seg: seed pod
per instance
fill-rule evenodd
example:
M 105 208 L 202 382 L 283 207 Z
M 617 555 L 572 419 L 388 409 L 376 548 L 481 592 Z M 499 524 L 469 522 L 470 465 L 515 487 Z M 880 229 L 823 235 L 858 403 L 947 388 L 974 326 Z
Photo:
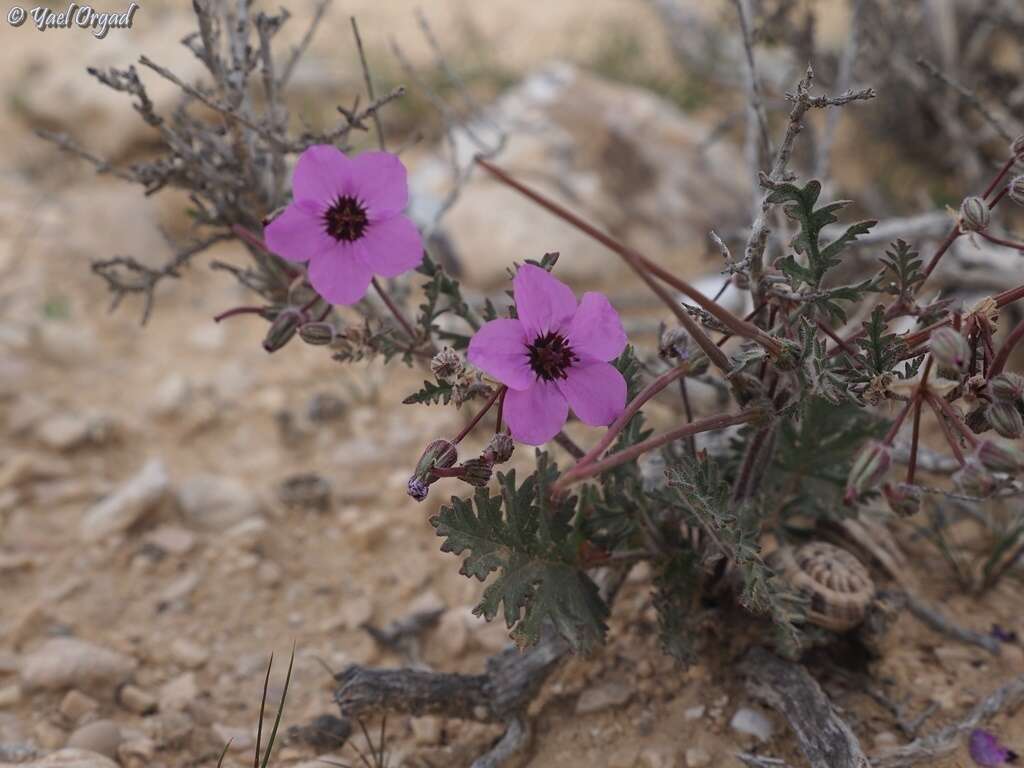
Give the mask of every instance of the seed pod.
M 964 199 L 961 205 L 959 215 L 959 227 L 962 232 L 977 232 L 986 229 L 990 223 L 991 211 L 984 199 L 978 196 L 972 196 Z
M 456 463 L 458 455 L 456 446 L 448 440 L 436 439 L 428 445 L 421 456 L 413 473 L 408 482 L 407 491 L 408 495 L 421 502 L 426 498 L 430 485 L 438 479 L 433 473 L 434 468 L 447 468 L 452 466 Z
M 849 475 L 844 497 L 844 501 L 849 504 L 866 492 L 875 489 L 885 476 L 892 462 L 892 454 L 891 447 L 878 441 L 869 441 L 860 452 L 854 462 Z
M 993 472 L 1012 474 L 1019 472 L 1024 464 L 1024 454 L 1014 448 L 1002 445 L 993 441 L 982 440 L 977 447 L 975 455 L 983 467 Z
M 997 433 L 1006 438 L 1015 439 L 1024 436 L 1024 420 L 1014 404 L 996 401 L 991 404 L 986 410 L 986 417 L 989 423 Z
M 431 370 L 438 381 L 442 382 L 449 383 L 464 371 L 465 366 L 461 356 L 458 352 L 446 346 L 433 357 L 430 364 Z
M 482 487 L 487 485 L 491 478 L 493 469 L 493 463 L 483 458 L 475 458 L 466 461 L 461 465 L 464 472 L 459 478 L 464 482 L 475 487 Z
M 263 341 L 263 347 L 268 353 L 272 353 L 282 348 L 294 337 L 299 326 L 301 318 L 299 313 L 293 309 L 285 309 L 279 313 L 270 326 Z
M 316 346 L 322 346 L 331 344 L 336 337 L 336 332 L 334 328 L 330 323 L 324 322 L 312 322 L 301 325 L 298 330 L 299 336 L 305 343 Z
M 1008 404 L 1016 404 L 1024 395 L 1024 377 L 1018 374 L 1008 372 L 995 375 L 989 382 L 989 391 L 993 399 Z
M 488 458 L 495 464 L 501 464 L 509 461 L 514 452 L 515 444 L 511 436 L 503 432 L 497 433 L 493 436 L 484 452 L 484 456 Z
M 887 482 L 883 487 L 883 492 L 890 508 L 897 516 L 904 517 L 912 516 L 920 510 L 922 493 L 917 487 L 904 483 L 893 485 Z
M 1019 205 L 1024 205 L 1024 175 L 1018 175 L 1012 179 L 1008 187 L 1008 193 L 1007 193 L 1011 200 Z
M 976 458 L 970 458 L 952 477 L 953 481 L 957 488 L 967 494 L 982 497 L 990 496 L 995 487 L 995 479 L 980 463 Z
M 1024 135 L 1018 137 L 1012 142 L 1011 149 L 1014 156 L 1019 159 L 1024 159 Z
M 970 351 L 967 342 L 962 335 L 949 326 L 945 326 L 936 330 L 931 334 L 929 346 L 931 353 L 941 368 L 961 372 L 965 369 L 969 359 Z

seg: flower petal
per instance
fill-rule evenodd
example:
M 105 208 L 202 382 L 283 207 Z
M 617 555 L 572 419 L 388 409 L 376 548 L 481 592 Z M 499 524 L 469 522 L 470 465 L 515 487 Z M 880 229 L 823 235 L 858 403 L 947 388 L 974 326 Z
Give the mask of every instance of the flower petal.
M 336 241 L 327 234 L 315 205 L 307 201 L 303 203 L 293 203 L 264 228 L 264 236 L 267 246 L 272 252 L 289 261 L 304 262 L 325 251 L 334 247 Z
M 406 168 L 397 156 L 388 152 L 372 151 L 363 153 L 351 158 L 352 192 L 366 205 L 370 221 L 393 216 L 404 211 L 408 204 L 409 193 Z
M 552 439 L 562 428 L 568 418 L 568 403 L 557 387 L 551 381 L 539 380 L 527 390 L 507 390 L 504 406 L 504 418 L 510 429 L 512 436 L 520 442 L 531 445 L 540 445 Z
M 395 216 L 381 220 L 372 221 L 360 241 L 366 262 L 375 274 L 387 277 L 394 277 L 410 270 L 419 265 L 423 258 L 423 245 L 421 236 L 413 221 L 403 216 Z
M 530 338 L 546 335 L 549 331 L 563 330 L 568 324 L 577 308 L 575 296 L 569 287 L 549 274 L 545 269 L 529 264 L 524 264 L 519 268 L 513 281 L 514 295 L 518 317 L 523 323 Z
M 323 207 L 328 207 L 339 195 L 346 194 L 354 177 L 353 161 L 332 145 L 314 145 L 305 150 L 299 158 L 295 167 L 292 180 L 293 198 L 297 201 L 312 201 Z
M 372 272 L 355 247 L 346 243 L 337 243 L 333 248 L 320 254 L 309 263 L 308 274 L 310 282 L 315 290 L 326 300 L 335 304 L 353 304 L 364 296 L 372 278 Z
M 511 319 L 497 319 L 485 323 L 472 337 L 467 352 L 468 361 L 514 390 L 524 390 L 531 387 L 537 378 L 529 366 L 526 333 L 520 321 Z
M 608 362 L 584 358 L 568 370 L 566 378 L 557 380 L 558 388 L 568 401 L 578 418 L 585 423 L 594 426 L 603 426 L 611 424 L 624 410 L 626 402 L 627 388 L 625 380 L 621 373 Z
M 618 314 L 604 294 L 588 292 L 583 295 L 576 313 L 570 323 L 567 335 L 567 339 L 574 351 L 602 361 L 611 361 L 621 354 L 627 343 L 627 337 Z

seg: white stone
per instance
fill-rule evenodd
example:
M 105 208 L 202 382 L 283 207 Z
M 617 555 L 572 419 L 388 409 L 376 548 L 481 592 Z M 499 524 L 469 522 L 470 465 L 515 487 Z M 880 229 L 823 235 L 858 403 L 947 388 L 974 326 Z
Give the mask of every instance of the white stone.
M 209 659 L 209 654 L 206 648 L 186 638 L 177 638 L 170 644 L 169 651 L 172 659 L 183 666 L 190 669 L 196 669 L 205 665 Z
M 257 516 L 260 511 L 261 505 L 258 496 L 238 479 L 207 474 L 200 474 L 187 479 L 179 489 L 178 498 L 184 513 L 190 523 L 203 528 L 222 531 L 250 517 Z
M 120 727 L 115 723 L 109 720 L 97 720 L 81 727 L 74 731 L 68 739 L 66 747 L 90 751 L 112 759 L 117 758 L 117 751 L 123 739 Z
M 98 542 L 114 534 L 125 531 L 138 522 L 160 502 L 168 488 L 169 482 L 165 466 L 160 459 L 150 459 L 138 473 L 86 512 L 79 526 L 80 537 L 87 542 Z
M 747 735 L 751 735 L 762 741 L 770 740 L 774 732 L 773 722 L 763 713 L 751 708 L 740 708 L 735 713 L 730 722 L 730 726 L 734 731 Z
M 85 690 L 113 687 L 129 678 L 136 668 L 135 660 L 123 654 L 75 638 L 52 638 L 26 658 L 21 671 L 22 684 L 27 690 L 40 689 L 59 689 L 75 687 Z
M 633 690 L 622 683 L 614 682 L 607 682 L 584 690 L 577 699 L 576 714 L 587 714 L 625 705 L 632 696 Z
M 65 748 L 50 754 L 40 760 L 27 763 L 18 764 L 17 768 L 119 768 L 117 763 L 101 754 L 87 750 L 72 748 Z
M 161 712 L 175 712 L 185 710 L 198 696 L 198 687 L 194 672 L 188 672 L 173 679 L 161 686 L 159 694 L 159 705 Z
M 691 747 L 686 749 L 684 756 L 686 768 L 705 768 L 711 764 L 711 756 L 706 750 L 701 747 Z

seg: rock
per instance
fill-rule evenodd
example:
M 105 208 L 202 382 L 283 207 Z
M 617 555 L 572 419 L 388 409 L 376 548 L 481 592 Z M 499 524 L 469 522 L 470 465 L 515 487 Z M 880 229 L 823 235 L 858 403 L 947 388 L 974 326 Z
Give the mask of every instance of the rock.
M 105 417 L 92 414 L 72 413 L 58 413 L 47 418 L 36 426 L 36 436 L 46 447 L 59 452 L 70 451 L 88 444 L 100 444 L 108 440 L 115 430 L 111 421 Z
M 358 596 L 351 598 L 342 599 L 340 610 L 330 622 L 331 629 L 342 628 L 348 630 L 358 629 L 372 620 L 374 613 L 374 605 L 371 599 L 365 596 Z
M 197 573 L 193 571 L 187 571 L 170 583 L 162 590 L 159 596 L 158 603 L 163 606 L 169 605 L 185 599 L 198 587 L 201 582 L 201 576 Z
M 68 739 L 66 746 L 70 748 L 90 751 L 113 759 L 117 757 L 118 748 L 123 740 L 120 727 L 111 720 L 98 720 L 79 728 L 72 733 Z
M 461 657 L 466 650 L 469 642 L 469 624 L 465 614 L 472 609 L 464 608 L 449 609 L 441 616 L 437 630 L 433 636 L 434 641 L 439 643 L 444 648 L 446 659 L 456 659 Z
M 255 746 L 255 737 L 251 730 L 247 728 L 229 726 L 218 723 L 214 723 L 211 727 L 211 731 L 215 739 L 222 745 L 226 745 L 230 742 L 230 750 L 234 751 L 247 752 Z
M 261 510 L 261 504 L 256 494 L 239 480 L 234 478 L 205 474 L 200 474 L 187 479 L 181 486 L 178 496 L 183 511 L 189 522 L 199 527 L 211 530 L 223 531 L 248 518 L 258 516 Z
M 511 116 L 545 128 L 512 135 L 497 164 L 536 189 L 674 271 L 690 267 L 705 253 L 708 231 L 740 223 L 749 207 L 749 172 L 740 153 L 726 141 L 702 146 L 711 128 L 685 114 L 669 102 L 645 89 L 607 81 L 561 62 L 533 74 L 505 93 L 491 110 L 499 124 Z M 606 281 L 629 271 L 618 256 L 478 168 L 445 218 L 435 244 L 450 252 L 458 276 L 472 287 L 493 289 L 506 283 L 506 268 L 521 255 L 522 242 L 530 242 L 538 258 L 545 250 L 561 252 L 557 274 L 571 282 Z M 419 164 L 410 180 L 413 217 L 423 224 L 431 224 L 451 184 L 450 159 L 441 153 Z M 456 148 L 459 166 L 466 167 L 477 150 L 467 137 L 459 137 Z
M 65 746 L 67 735 L 64 729 L 49 720 L 43 720 L 35 724 L 34 731 L 35 739 L 42 748 L 47 751 L 57 750 Z
M 76 688 L 86 690 L 112 688 L 128 679 L 136 668 L 136 661 L 129 656 L 74 638 L 52 638 L 26 658 L 21 673 L 22 684 L 27 690 Z
M 413 717 L 410 722 L 415 742 L 419 745 L 424 746 L 432 746 L 440 744 L 443 736 L 443 721 L 437 717 L 428 716 L 426 717 Z
M 81 722 L 83 718 L 96 712 L 100 706 L 96 700 L 75 689 L 71 689 L 66 693 L 59 707 L 60 714 L 70 723 L 75 724 Z
M 307 509 L 319 512 L 325 512 L 329 510 L 331 505 L 331 484 L 323 477 L 315 473 L 306 472 L 289 476 L 282 481 L 278 488 L 278 499 L 287 507 L 294 509 Z
M 297 742 L 306 744 L 320 754 L 340 750 L 345 744 L 352 732 L 352 725 L 349 720 L 330 714 L 322 714 L 312 719 L 307 725 L 289 727 L 287 734 L 290 742 Z
M 66 748 L 52 753 L 41 759 L 36 761 L 19 765 L 18 768 L 118 768 L 117 763 L 103 755 L 92 751 L 76 748 Z
M 199 692 L 194 672 L 188 672 L 169 681 L 162 686 L 159 693 L 159 707 L 162 712 L 173 712 L 185 710 L 192 701 L 196 699 Z
M 307 407 L 307 416 L 312 423 L 326 423 L 339 420 L 345 415 L 347 408 L 346 402 L 341 398 L 330 393 L 320 392 L 312 396 Z
M 165 467 L 161 459 L 150 459 L 138 473 L 105 498 L 86 512 L 80 524 L 79 532 L 82 540 L 88 542 L 97 542 L 128 529 L 137 523 L 159 503 L 167 490 L 169 481 Z
M 599 712 L 611 708 L 625 705 L 632 696 L 632 689 L 623 684 L 616 682 L 608 682 L 587 689 L 581 693 L 577 701 L 576 714 L 585 714 Z
M 118 696 L 119 703 L 127 710 L 139 715 L 147 715 L 151 714 L 157 710 L 158 704 L 157 698 L 151 693 L 135 685 L 126 685 L 120 689 Z
M 665 747 L 646 747 L 641 750 L 638 760 L 638 763 L 641 768 L 676 768 L 678 762 L 675 752 L 669 748 Z
M 223 541 L 245 551 L 253 551 L 259 549 L 269 528 L 265 520 L 261 517 L 252 517 L 241 521 L 228 529 L 223 535 Z
M 691 747 L 686 749 L 684 756 L 686 768 L 705 768 L 711 764 L 711 755 L 704 749 L 700 747 Z
M 360 551 L 372 551 L 384 542 L 391 527 L 383 516 L 368 514 L 361 507 L 351 506 L 343 509 L 339 515 L 339 522 L 345 532 L 345 536 L 354 548 Z
M 182 374 L 178 373 L 170 375 L 159 384 L 150 403 L 150 410 L 153 415 L 160 418 L 167 418 L 180 414 L 185 408 L 193 394 L 191 382 Z
M 0 709 L 15 706 L 22 700 L 22 695 L 20 686 L 16 684 L 12 684 L 0 687 Z
M 766 715 L 759 711 L 751 708 L 740 708 L 735 713 L 730 722 L 730 727 L 735 731 L 742 734 L 754 736 L 762 742 L 770 740 L 774 732 L 774 727 L 772 722 Z
M 146 738 L 139 738 L 124 742 L 119 746 L 117 758 L 122 768 L 145 768 L 152 766 L 156 751 L 156 746 L 153 740 Z
M 686 709 L 684 713 L 684 718 L 689 721 L 702 719 L 706 711 L 706 707 L 702 704 L 697 706 Z
M 196 669 L 205 665 L 209 658 L 209 654 L 206 648 L 186 638 L 176 638 L 171 644 L 169 649 L 171 658 L 178 663 L 189 669 Z
M 182 527 L 168 525 L 160 527 L 148 532 L 144 539 L 146 543 L 167 554 L 177 556 L 182 556 L 189 553 L 195 545 L 196 537 L 194 533 Z

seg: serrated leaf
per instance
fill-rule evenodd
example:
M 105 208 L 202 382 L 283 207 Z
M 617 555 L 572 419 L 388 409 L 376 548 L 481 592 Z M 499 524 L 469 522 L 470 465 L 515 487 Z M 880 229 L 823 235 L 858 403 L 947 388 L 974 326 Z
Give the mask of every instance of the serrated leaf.
M 453 395 L 454 389 L 452 385 L 447 383 L 436 383 L 428 380 L 424 380 L 422 388 L 406 397 L 402 402 L 407 405 L 412 404 L 435 404 L 442 403 L 446 405 L 451 401 Z
M 443 539 L 442 551 L 465 554 L 461 573 L 483 581 L 496 572 L 474 612 L 490 620 L 501 613 L 518 644 L 531 645 L 539 639 L 543 626 L 548 622 L 578 651 L 589 651 L 604 638 L 608 610 L 591 578 L 576 564 L 579 539 L 573 526 L 575 499 L 550 501 L 550 486 L 559 473 L 543 452 L 538 454 L 537 471 L 517 486 L 515 470 L 497 476 L 501 495 L 492 496 L 486 488 L 478 489 L 472 500 L 453 498 L 430 521 Z

